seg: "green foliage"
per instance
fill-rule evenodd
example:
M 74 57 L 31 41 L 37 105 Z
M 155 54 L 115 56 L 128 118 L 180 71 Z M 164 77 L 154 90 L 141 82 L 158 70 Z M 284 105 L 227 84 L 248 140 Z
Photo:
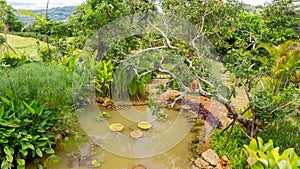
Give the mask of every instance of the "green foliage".
M 297 43 L 293 41 L 289 41 L 297 38 L 296 32 L 296 28 L 299 22 L 299 17 L 291 1 L 281 0 L 266 5 L 262 11 L 252 12 L 245 12 L 242 7 L 237 17 L 231 15 L 224 17 L 223 24 L 219 24 L 219 38 L 214 38 L 213 44 L 221 56 L 220 59 L 225 66 L 227 71 L 231 72 L 235 76 L 234 83 L 238 86 L 243 86 L 247 80 L 253 78 L 250 87 L 250 91 L 254 98 L 250 105 L 255 107 L 256 118 L 260 119 L 265 124 L 285 115 L 293 111 L 293 106 L 299 97 L 299 93 L 296 89 L 299 84 L 299 49 Z M 264 46 L 267 51 L 263 50 L 255 50 L 256 45 L 260 44 L 259 48 Z M 273 48 L 272 44 L 281 45 Z M 234 93 L 234 86 L 231 92 Z
M 80 61 L 78 57 L 73 59 L 70 59 L 69 66 L 69 71 L 72 71 L 73 68 L 74 70 L 72 73 L 73 77 L 73 81 L 72 85 L 73 89 L 73 98 L 75 102 L 76 106 L 83 105 L 87 104 L 87 103 L 91 102 L 92 97 L 95 95 L 93 90 L 95 85 L 92 81 L 93 81 L 97 72 L 97 68 L 98 68 L 96 60 L 97 52 L 91 53 L 93 52 L 83 52 L 82 51 Z
M 270 56 L 266 57 L 260 57 L 256 59 L 264 66 L 264 70 L 259 70 L 264 73 L 261 79 L 262 88 L 257 90 L 254 94 L 254 98 L 251 104 L 255 107 L 259 120 L 260 118 L 265 125 L 272 121 L 282 117 L 294 111 L 294 107 L 299 97 L 299 90 L 297 90 L 297 85 L 299 85 L 300 80 L 299 76 L 300 58 L 300 49 L 298 43 L 294 41 L 288 41 L 276 47 L 268 44 L 261 44 L 256 48 L 262 48 L 267 50 Z M 277 107 L 282 107 L 280 109 Z
M 40 13 L 36 14 L 35 14 L 31 11 L 23 9 L 19 9 L 18 12 L 24 15 L 30 16 L 34 18 L 36 24 L 33 24 L 38 28 L 35 28 L 39 33 L 47 35 L 46 36 L 47 50 L 42 53 L 43 55 L 41 56 L 44 62 L 49 62 L 52 63 L 54 59 L 52 54 L 51 56 L 51 51 L 49 43 L 49 37 L 48 37 L 50 30 L 50 23 L 52 23 L 50 19 L 46 16 L 48 15 L 41 15 Z
M 293 147 L 295 151 L 299 156 L 300 154 L 300 144 L 299 140 L 300 136 L 300 124 L 296 123 L 297 124 L 292 124 L 292 122 L 285 117 L 286 118 L 280 119 L 279 119 L 273 122 L 266 128 L 260 133 L 257 135 L 260 137 L 265 139 L 263 140 L 268 140 L 272 139 L 275 145 L 278 145 L 280 148 L 280 150 L 285 149 L 289 149 L 287 148 Z
M 142 77 L 138 79 L 137 76 L 134 76 L 130 83 L 129 88 L 129 95 L 132 99 L 139 100 L 141 98 L 147 98 L 148 95 L 147 90 L 145 85 L 150 83 L 152 80 L 151 76 L 149 73 L 148 75 L 142 76 Z
M 110 87 L 113 80 L 114 66 L 111 62 L 112 61 L 101 60 L 98 64 L 97 73 L 96 73 L 94 82 L 96 87 L 96 91 L 97 91 L 99 96 L 104 97 L 110 97 L 111 95 L 110 91 L 111 89 Z
M 18 98 L 23 100 L 30 101 L 35 100 L 41 104 L 46 104 L 47 108 L 58 109 L 62 109 L 66 107 L 70 107 L 72 104 L 71 95 L 72 89 L 70 76 L 67 74 L 66 69 L 61 66 L 57 65 L 45 65 L 37 63 L 30 63 L 9 70 L 7 73 L 0 77 L 1 81 L 0 92 L 2 96 L 5 92 L 5 89 L 8 88 L 12 89 Z
M 6 52 L 5 51 L 2 58 L 0 58 L 0 62 L 1 66 L 0 67 L 7 68 L 12 68 L 23 65 L 24 64 L 34 62 L 35 60 L 26 54 L 25 53 L 21 53 L 18 55 L 13 54 L 9 54 Z
M 10 5 L 9 6 L 5 0 L 1 0 L 0 3 L 0 19 L 1 17 L 0 24 L 0 31 L 4 31 L 3 30 L 5 26 L 8 30 L 9 31 L 21 31 L 21 29 L 23 25 L 23 23 L 17 18 L 15 14 L 15 11 Z
M 23 9 L 21 9 L 17 11 L 23 15 L 25 15 L 33 17 L 37 23 L 39 23 L 40 28 L 39 32 L 42 33 L 46 33 L 45 30 L 46 32 L 46 27 L 49 21 L 46 17 L 45 15 L 42 15 L 39 13 L 36 14 L 31 11 Z
M 69 19 L 68 23 L 73 29 L 73 36 L 90 35 L 103 26 L 107 24 L 120 17 L 128 15 L 135 13 L 150 11 L 155 9 L 156 7 L 153 1 L 136 0 L 134 1 L 126 0 L 122 1 L 114 0 L 106 0 L 102 1 L 92 0 L 87 0 L 86 2 L 76 7 L 74 14 Z
M 249 145 L 244 145 L 244 149 L 243 149 L 245 153 L 248 157 L 247 161 L 251 168 L 254 169 L 298 169 L 299 166 L 300 168 L 300 160 L 297 155 L 294 151 L 294 149 L 290 148 L 283 151 L 283 152 L 280 156 L 279 152 L 279 148 L 274 148 L 273 141 L 271 140 L 264 144 L 262 139 L 258 136 L 257 139 L 252 139 Z
M 265 6 L 262 11 L 261 14 L 264 20 L 263 21 L 265 29 L 262 30 L 263 36 L 263 37 L 262 41 L 276 45 L 282 44 L 283 43 L 289 40 L 295 39 L 299 38 L 296 32 L 300 19 L 299 18 L 299 12 L 295 9 L 297 8 L 294 3 L 293 5 L 294 0 L 273 0 L 270 4 Z
M 271 93 L 269 91 L 263 90 L 257 90 L 255 94 L 254 93 L 254 98 L 251 104 L 255 107 L 257 115 L 257 118 L 260 119 L 263 124 L 266 125 L 277 119 L 282 118 L 287 115 L 293 112 L 294 112 L 296 103 L 297 103 L 297 99 L 299 99 L 299 90 L 296 89 L 295 86 L 290 86 L 289 88 L 283 89 L 275 96 Z
M 4 36 L 0 35 L 0 45 L 4 44 L 6 40 L 5 40 Z
M 159 103 L 155 101 L 155 98 L 154 97 L 150 97 L 150 95 L 148 99 L 149 99 L 148 107 L 150 110 L 153 116 L 155 116 L 159 118 L 159 117 L 163 117 L 163 112 L 160 111 L 159 107 Z
M 25 168 L 25 160 L 35 159 L 36 158 L 41 157 L 45 154 L 51 154 L 55 153 L 53 149 L 54 143 L 54 137 L 51 133 L 56 122 L 59 113 L 58 111 L 48 110 L 47 109 L 45 104 L 39 105 L 36 101 L 28 102 L 21 100 L 15 96 L 11 90 L 7 89 L 6 96 L 1 97 L 0 106 L 0 133 L 1 137 L 0 154 L 1 168 L 5 169 L 14 168 Z
M 240 2 L 233 0 L 224 1 L 220 0 L 206 0 L 205 3 L 197 0 L 162 0 L 162 4 L 164 11 L 174 14 L 178 17 L 183 18 L 196 25 L 201 28 L 204 24 L 203 30 L 204 28 L 205 35 L 212 39 L 215 39 L 216 34 L 223 33 L 220 29 L 228 20 L 228 19 L 235 18 L 243 8 Z M 203 16 L 205 16 L 204 23 L 202 22 Z
M 111 117 L 111 114 L 108 112 L 100 112 L 99 114 L 95 116 L 95 120 L 99 122 L 103 120 L 107 119 Z
M 36 32 L 9 32 L 9 34 L 14 35 L 20 36 L 23 37 L 29 37 L 38 39 L 45 42 L 46 40 L 46 36 L 41 34 L 42 33 Z
M 59 65 L 50 65 L 38 63 L 31 63 L 27 64 L 15 62 L 22 65 L 7 69 L 0 70 L 0 79 L 1 83 L 0 88 L 0 133 L 1 137 L 0 154 L 1 168 L 25 168 L 25 162 L 35 159 L 39 169 L 42 165 L 38 158 L 44 159 L 44 167 L 50 167 L 59 162 L 57 156 L 52 155 L 45 159 L 45 154 L 54 154 L 53 148 L 56 144 L 56 135 L 61 134 L 65 137 L 73 135 L 76 129 L 77 117 L 72 111 L 72 89 L 70 75 L 67 69 Z
M 122 100 L 131 101 L 127 99 L 139 100 L 141 98 L 147 98 L 147 92 L 145 84 L 150 83 L 152 79 L 150 75 L 146 75 L 139 78 L 137 77 L 136 73 L 129 68 L 125 66 L 118 66 L 118 70 L 114 72 L 112 88 L 113 99 L 118 100 Z
M 217 152 L 218 156 L 222 156 L 224 155 L 228 156 L 230 166 L 235 169 L 236 168 L 245 168 L 246 163 L 246 157 L 241 148 L 244 144 L 248 144 L 249 140 L 238 127 L 235 126 L 232 131 L 231 136 L 226 147 L 224 145 L 225 141 L 226 142 L 228 131 L 221 134 L 221 130 L 218 130 L 218 129 L 213 132 L 210 140 L 210 144 L 215 151 Z
M 300 46 L 298 42 L 294 41 L 288 41 L 275 47 L 268 44 L 261 44 L 256 48 L 262 48 L 267 50 L 269 54 L 268 58 L 266 57 L 258 58 L 259 61 L 261 61 L 262 65 L 268 68 L 267 73 L 268 76 L 263 79 L 264 82 L 269 91 L 272 91 L 275 95 L 279 92 L 281 88 L 287 88 L 291 82 L 296 85 L 300 83 L 300 69 L 299 71 L 300 63 Z
M 55 167 L 56 166 L 60 163 L 61 163 L 61 158 L 55 155 L 49 155 L 51 156 L 47 157 L 44 163 L 44 167 L 47 168 Z
M 51 46 L 49 46 L 50 50 L 50 54 L 48 47 L 40 45 L 38 49 L 38 53 L 41 58 L 44 61 L 42 62 L 53 63 L 61 63 L 66 66 L 67 66 L 69 60 L 78 58 L 80 54 L 80 49 L 79 51 L 80 45 L 81 44 L 77 44 L 77 42 L 76 38 L 57 37 L 53 37 L 50 42 Z M 40 35 L 43 37 L 45 37 L 45 35 Z

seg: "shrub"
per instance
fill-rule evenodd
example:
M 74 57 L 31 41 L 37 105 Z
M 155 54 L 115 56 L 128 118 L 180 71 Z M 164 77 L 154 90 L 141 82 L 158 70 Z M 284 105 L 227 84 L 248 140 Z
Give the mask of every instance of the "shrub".
M 20 66 L 24 64 L 38 61 L 38 59 L 24 53 L 21 53 L 17 55 L 5 52 L 4 52 L 3 56 L 0 60 L 0 67 L 9 68 Z
M 273 142 L 274 141 L 270 140 L 265 144 L 263 144 L 263 140 L 259 137 L 256 138 L 258 139 L 252 139 L 249 145 L 244 145 L 244 151 L 247 155 L 248 157 L 247 161 L 249 165 L 252 169 L 284 169 L 298 169 L 299 166 L 300 168 L 300 160 L 294 150 L 294 149 L 290 148 L 283 151 L 283 152 L 280 156 L 279 152 L 279 148 L 274 148 Z
M 228 156 L 230 166 L 234 169 L 243 168 L 244 168 L 247 163 L 246 159 L 247 159 L 245 154 L 243 153 L 242 148 L 243 145 L 249 143 L 248 139 L 249 140 L 242 132 L 238 127 L 234 127 L 230 138 L 226 147 L 224 145 L 225 141 L 226 142 L 228 130 L 220 135 L 221 131 L 221 130 L 218 129 L 213 132 L 210 141 L 212 148 L 216 151 L 219 156 L 223 156 L 224 155 Z
M 110 62 L 112 61 L 101 60 L 98 64 L 97 73 L 95 74 L 95 78 L 94 82 L 96 87 L 96 90 L 99 96 L 104 97 L 110 97 L 111 95 L 110 91 L 111 89 L 110 87 L 113 80 L 114 65 Z
M 141 98 L 147 98 L 148 94 L 147 91 L 146 84 L 149 84 L 152 80 L 152 78 L 150 74 L 143 76 L 139 79 L 136 77 L 138 76 L 134 76 L 131 81 L 129 87 L 129 95 L 131 99 L 135 100 L 139 100 Z
M 39 105 L 37 101 L 27 102 L 19 99 L 12 95 L 13 91 L 6 89 L 7 93 L 5 96 L 1 96 L 0 103 L 0 161 L 2 169 L 16 168 L 21 169 L 25 169 L 25 160 L 34 159 L 38 157 L 43 157 L 45 153 L 48 154 L 55 154 L 53 147 L 55 142 L 54 136 L 55 135 L 51 134 L 56 122 L 57 118 L 59 114 L 59 111 L 47 110 L 44 105 Z M 39 168 L 41 168 L 41 164 L 39 164 Z
M 0 36 L 0 45 L 4 44 L 5 43 L 5 39 L 1 34 Z
M 45 162 L 44 166 L 50 166 L 49 162 L 57 158 L 53 155 L 49 156 L 51 160 L 43 156 L 46 154 L 54 154 L 53 148 L 56 144 L 55 136 L 62 133 L 66 137 L 72 136 L 75 132 L 75 126 L 77 121 L 76 114 L 72 112 L 71 80 L 64 67 L 57 65 L 46 65 L 35 63 L 30 63 L 18 67 L 0 70 L 0 79 L 1 83 L 0 88 L 0 164 L 2 169 L 13 168 L 25 168 L 25 161 L 34 159 L 38 161 L 37 157 L 42 157 Z M 42 168 L 41 162 L 37 162 L 38 168 Z
M 0 77 L 1 84 L 0 89 L 0 94 L 5 94 L 5 88 L 11 88 L 17 96 L 23 100 L 28 101 L 36 100 L 39 104 L 46 104 L 47 108 L 54 109 L 68 107 L 72 105 L 72 94 L 71 96 L 72 88 L 71 77 L 67 73 L 64 67 L 57 65 L 46 65 L 35 63 L 30 63 L 14 68 L 10 69 L 6 75 Z
M 299 156 L 300 154 L 300 140 L 299 142 L 300 134 L 300 124 L 294 124 L 285 117 L 285 118 L 275 121 L 268 126 L 265 130 L 258 134 L 258 136 L 262 138 L 266 141 L 272 139 L 275 145 L 279 146 L 280 150 L 285 149 L 292 147 L 293 147 L 295 151 Z

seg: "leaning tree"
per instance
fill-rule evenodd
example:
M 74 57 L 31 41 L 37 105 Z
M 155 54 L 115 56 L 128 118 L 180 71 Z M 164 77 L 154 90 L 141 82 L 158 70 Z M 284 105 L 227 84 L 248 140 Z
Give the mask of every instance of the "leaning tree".
M 261 45 L 257 47 L 260 39 L 255 36 L 260 33 L 247 29 L 250 22 L 246 22 L 256 18 L 245 14 L 240 20 L 230 18 L 238 15 L 232 10 L 226 10 L 225 6 L 236 10 L 239 6 L 232 2 L 223 3 L 222 1 L 212 0 L 210 4 L 188 1 L 183 5 L 184 9 L 178 9 L 176 4 L 168 8 L 179 11 L 192 9 L 196 5 L 202 6 L 199 11 L 198 17 L 196 25 L 180 17 L 174 17 L 173 14 L 147 13 L 120 18 L 105 26 L 88 41 L 85 49 L 89 51 L 98 49 L 98 55 L 103 59 L 112 60 L 117 66 L 114 77 L 111 96 L 119 96 L 118 92 L 125 93 L 129 91 L 115 84 L 120 83 L 126 85 L 134 77 L 138 78 L 157 72 L 168 74 L 170 78 L 167 87 L 175 88 L 182 92 L 170 102 L 171 107 L 189 94 L 193 92 L 189 86 L 192 81 L 197 81 L 198 88 L 197 92 L 204 97 L 214 99 L 224 105 L 227 110 L 227 116 L 233 121 L 224 129 L 233 128 L 237 121 L 246 129 L 245 133 L 250 139 L 254 136 L 271 122 L 292 112 L 299 101 L 299 65 L 299 44 L 295 42 L 289 42 L 278 47 Z M 247 106 L 240 112 L 230 100 L 236 95 L 235 90 L 238 86 L 243 88 L 249 102 Z M 94 66 L 89 65 L 91 61 L 86 53 L 81 58 L 75 71 L 79 74 Z M 226 58 L 221 60 L 211 42 L 219 44 L 223 41 L 228 45 Z M 221 73 L 229 72 L 235 76 L 231 87 L 226 87 L 220 77 Z M 230 30 L 229 22 L 235 24 L 238 30 L 231 30 L 236 35 L 232 38 L 226 37 L 219 37 L 224 29 Z M 257 30 L 261 23 L 257 22 L 251 28 Z M 280 50 L 281 54 L 275 55 L 271 48 L 276 51 Z M 86 75 L 93 78 L 91 69 Z M 207 27 L 212 28 L 212 32 L 208 31 Z M 231 39 L 235 44 L 229 43 Z M 243 42 L 239 47 L 238 42 Z M 220 66 L 222 62 L 226 66 Z M 237 10 L 239 14 L 243 12 Z M 278 82 L 275 87 L 274 82 Z M 188 4 L 193 2 L 196 4 Z

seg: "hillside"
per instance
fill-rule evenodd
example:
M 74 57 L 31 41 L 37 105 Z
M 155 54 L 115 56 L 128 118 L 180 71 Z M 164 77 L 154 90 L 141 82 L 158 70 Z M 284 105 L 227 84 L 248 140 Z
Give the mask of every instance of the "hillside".
M 58 7 L 49 9 L 48 14 L 49 18 L 50 18 L 54 21 L 63 21 L 63 22 L 67 20 L 67 19 L 74 10 L 75 7 L 73 6 L 67 6 L 63 7 Z M 33 19 L 32 17 L 28 16 L 20 15 L 22 16 L 18 16 L 19 19 L 25 23 L 31 22 Z M 36 14 L 39 13 L 43 14 L 45 13 L 45 9 L 40 9 L 36 10 L 29 10 Z
M 38 42 L 43 46 L 45 46 L 45 43 L 34 38 L 23 37 L 12 35 L 7 35 L 8 41 L 12 48 L 18 53 L 23 53 L 32 55 L 36 55 L 38 46 L 37 43 Z M 1 45 L 3 46 L 0 45 L 0 56 L 2 55 L 3 47 L 5 46 Z M 1 32 L 0 35 L 3 35 Z

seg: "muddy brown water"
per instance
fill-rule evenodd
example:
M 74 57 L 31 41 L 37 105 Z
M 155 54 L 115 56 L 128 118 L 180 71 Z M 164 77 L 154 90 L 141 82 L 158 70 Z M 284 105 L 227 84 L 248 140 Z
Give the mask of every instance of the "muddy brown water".
M 133 166 L 141 164 L 149 169 L 191 169 L 192 167 L 189 157 L 190 156 L 189 145 L 192 135 L 189 131 L 191 127 L 188 116 L 177 111 L 166 109 L 163 111 L 169 115 L 169 119 L 166 121 L 157 121 L 148 110 L 146 106 L 137 106 L 116 110 L 97 109 L 98 106 L 91 106 L 84 111 L 78 114 L 81 125 L 84 127 L 85 131 L 92 139 L 96 146 L 91 149 L 91 145 L 89 142 L 82 144 L 79 150 L 81 155 L 83 155 L 88 160 L 81 160 L 79 165 L 79 160 L 76 158 L 73 162 L 72 168 L 68 166 L 68 159 L 67 154 L 71 150 L 63 149 L 57 149 L 55 154 L 60 157 L 62 162 L 54 168 L 59 169 L 66 169 L 71 168 L 76 169 L 91 168 L 92 159 L 102 161 L 100 168 L 107 169 L 131 169 Z M 141 121 L 150 121 L 153 126 L 147 130 L 142 130 L 144 136 L 138 139 L 134 139 L 129 136 L 130 131 L 138 130 L 137 124 Z M 104 121 L 98 122 L 93 118 L 99 113 L 99 111 L 111 112 L 112 117 Z M 114 132 L 110 131 L 108 126 L 113 123 L 122 123 L 124 126 L 124 130 L 120 132 Z M 31 165 L 26 167 L 29 169 L 35 168 Z M 142 167 L 138 167 L 135 169 L 144 168 Z
M 144 166 L 148 169 L 192 169 L 193 167 L 189 159 L 190 155 L 190 142 L 193 134 L 189 133 L 191 125 L 186 116 L 176 111 L 168 109 L 163 110 L 171 117 L 166 121 L 156 121 L 154 117 L 148 111 L 146 106 L 137 106 L 116 110 L 107 110 L 94 105 L 86 109 L 85 111 L 78 114 L 81 125 L 84 127 L 85 131 L 92 139 L 97 146 L 91 146 L 90 142 L 82 144 L 79 150 L 81 155 L 85 156 L 87 160 L 82 160 L 74 159 L 72 163 L 72 167 L 68 166 L 68 160 L 67 153 L 71 151 L 70 149 L 57 149 L 56 153 L 61 159 L 61 163 L 53 168 L 58 169 L 69 169 L 67 168 L 80 169 L 91 168 L 92 160 L 102 161 L 101 165 L 96 168 L 105 169 L 130 169 L 134 166 L 140 165 Z M 143 130 L 143 137 L 138 139 L 129 138 L 129 133 L 134 130 L 138 130 L 137 124 L 141 121 L 150 121 L 154 126 L 148 130 Z M 232 99 L 232 103 L 238 108 L 243 108 L 248 102 L 243 89 L 237 88 L 237 97 Z M 104 121 L 98 122 L 93 118 L 101 111 L 103 111 L 111 113 L 112 117 Z M 121 123 L 126 127 L 120 132 L 113 132 L 109 130 L 109 125 L 116 122 Z M 37 168 L 31 164 L 28 164 L 25 169 L 33 169 Z M 134 169 L 139 169 L 144 167 L 137 167 Z

